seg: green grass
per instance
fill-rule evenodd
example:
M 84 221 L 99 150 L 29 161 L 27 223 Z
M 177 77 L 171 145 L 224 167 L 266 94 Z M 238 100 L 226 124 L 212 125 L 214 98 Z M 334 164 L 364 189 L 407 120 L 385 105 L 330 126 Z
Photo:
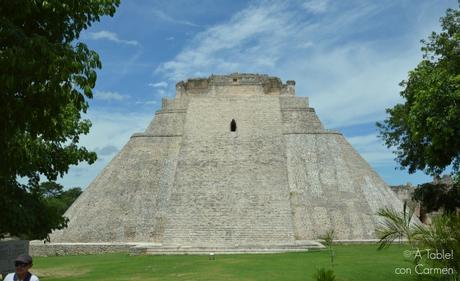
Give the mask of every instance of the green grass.
M 130 256 L 126 254 L 113 254 L 78 256 L 48 257 L 37 257 L 34 262 L 34 267 L 31 271 L 39 276 L 41 281 L 74 280 L 108 280 L 115 281 L 129 280 L 133 281 L 140 280 L 188 280 L 201 281 L 238 280 L 242 281 L 293 280 L 311 280 L 316 269 L 322 267 L 330 268 L 329 251 L 316 252 L 269 254 L 217 255 L 215 260 L 208 260 L 208 256 L 183 255 L 179 256 Z M 336 254 L 334 269 L 339 280 L 369 281 L 390 280 L 415 280 L 415 274 L 409 275 L 396 275 L 394 272 L 397 267 L 412 267 L 411 261 L 404 259 L 403 252 L 406 248 L 400 245 L 393 245 L 389 248 L 378 252 L 376 245 L 351 245 L 349 246 L 335 246 Z

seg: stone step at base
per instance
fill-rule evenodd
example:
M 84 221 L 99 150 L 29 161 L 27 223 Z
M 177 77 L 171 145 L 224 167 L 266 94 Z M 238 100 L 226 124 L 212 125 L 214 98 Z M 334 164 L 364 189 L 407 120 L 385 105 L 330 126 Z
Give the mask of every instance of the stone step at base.
M 303 240 L 293 241 L 294 242 L 274 243 L 266 242 L 262 244 L 230 244 L 210 247 L 205 245 L 194 245 L 164 244 L 149 242 L 132 242 L 128 243 L 118 242 L 71 243 L 43 243 L 43 241 L 30 241 L 29 253 L 34 256 L 79 255 L 110 253 L 128 253 L 132 255 L 175 255 L 186 254 L 209 255 L 210 253 L 219 254 L 270 253 L 299 252 L 312 251 L 326 249 L 323 245 L 315 241 Z
M 315 241 L 296 241 L 296 243 L 269 245 L 242 245 L 213 247 L 205 246 L 170 245 L 163 245 L 157 244 L 153 245 L 144 244 L 135 246 L 130 249 L 130 253 L 134 255 L 159 255 L 182 254 L 210 255 L 211 253 L 215 254 L 228 254 L 251 253 L 257 254 L 264 253 L 301 252 L 326 249 L 323 245 Z

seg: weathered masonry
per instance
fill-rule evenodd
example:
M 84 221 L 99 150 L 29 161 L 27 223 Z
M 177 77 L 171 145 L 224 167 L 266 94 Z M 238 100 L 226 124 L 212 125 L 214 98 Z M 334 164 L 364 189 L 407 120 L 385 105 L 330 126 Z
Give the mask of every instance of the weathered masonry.
M 294 80 L 283 84 L 279 78 L 263 75 L 234 73 L 230 75 L 215 75 L 202 79 L 192 79 L 176 84 L 176 98 L 164 99 L 162 106 L 145 132 L 134 134 L 126 145 L 90 185 L 66 213 L 70 220 L 69 227 L 52 235 L 52 242 L 149 242 L 161 247 L 221 248 L 230 250 L 241 248 L 294 248 L 299 245 L 306 245 L 329 229 L 334 229 L 339 239 L 363 240 L 375 238 L 374 230 L 377 222 L 376 211 L 385 206 L 401 209 L 401 202 L 389 188 L 339 132 L 325 129 L 305 97 L 296 97 Z

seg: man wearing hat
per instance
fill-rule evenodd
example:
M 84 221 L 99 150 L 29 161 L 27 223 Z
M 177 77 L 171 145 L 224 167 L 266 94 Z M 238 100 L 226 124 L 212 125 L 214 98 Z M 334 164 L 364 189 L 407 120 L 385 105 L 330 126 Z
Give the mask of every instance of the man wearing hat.
M 6 276 L 4 280 L 5 281 L 39 281 L 38 277 L 30 273 L 29 270 L 32 266 L 32 257 L 28 255 L 24 254 L 22 254 L 17 257 L 14 262 L 15 268 L 15 273 L 11 273 Z

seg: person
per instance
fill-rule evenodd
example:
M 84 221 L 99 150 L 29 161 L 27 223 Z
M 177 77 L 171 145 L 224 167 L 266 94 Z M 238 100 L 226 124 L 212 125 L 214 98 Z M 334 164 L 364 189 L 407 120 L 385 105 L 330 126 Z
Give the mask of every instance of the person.
M 32 257 L 26 254 L 21 254 L 16 258 L 14 262 L 15 268 L 15 273 L 11 273 L 7 275 L 3 281 L 39 281 L 38 277 L 30 273 L 29 270 L 32 266 Z

